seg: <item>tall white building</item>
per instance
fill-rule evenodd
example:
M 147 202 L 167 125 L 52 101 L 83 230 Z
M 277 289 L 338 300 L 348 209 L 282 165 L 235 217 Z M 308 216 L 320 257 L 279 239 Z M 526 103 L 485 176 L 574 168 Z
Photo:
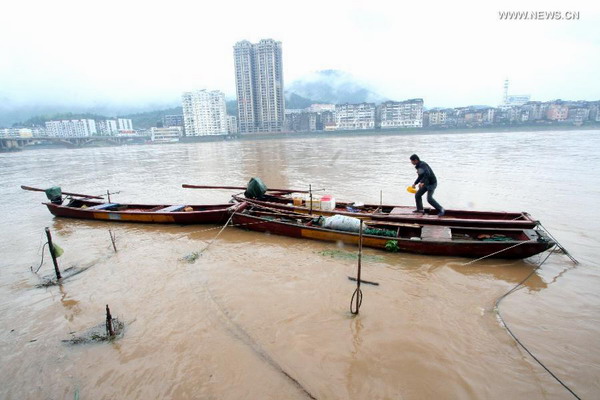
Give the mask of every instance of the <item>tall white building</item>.
M 113 135 L 118 133 L 117 122 L 117 120 L 98 120 L 96 126 L 97 124 L 97 129 L 99 134 L 106 135 Z
M 236 92 L 237 96 L 239 129 L 241 133 L 264 132 L 277 132 L 282 130 L 285 117 L 285 105 L 283 85 L 282 50 L 281 42 L 270 39 L 264 39 L 255 44 L 245 41 L 237 42 L 234 47 L 234 59 L 236 82 Z
M 117 120 L 117 129 L 120 131 L 131 131 L 133 130 L 132 121 L 131 119 L 119 118 Z
M 46 127 L 47 136 L 54 137 L 84 137 L 97 134 L 96 124 L 94 120 L 90 119 L 83 119 L 79 120 L 69 120 L 49 121 L 45 123 Z
M 336 105 L 335 113 L 336 121 L 336 130 L 350 130 L 375 129 L 375 118 L 376 108 L 374 103 L 361 103 L 359 104 L 342 104 Z
M 393 101 L 383 102 L 379 107 L 379 111 L 380 125 L 382 129 L 399 128 L 421 128 L 423 125 L 423 99 L 412 99 L 401 102 Z
M 192 92 L 185 92 L 182 96 L 182 101 L 184 120 L 184 124 L 186 136 L 223 135 L 228 133 L 225 97 L 223 93 L 219 91 L 196 90 Z

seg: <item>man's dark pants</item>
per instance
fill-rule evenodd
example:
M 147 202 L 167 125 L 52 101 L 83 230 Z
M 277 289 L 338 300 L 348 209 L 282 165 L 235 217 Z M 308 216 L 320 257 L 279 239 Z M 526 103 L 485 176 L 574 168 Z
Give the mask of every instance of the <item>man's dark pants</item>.
M 423 210 L 423 206 L 422 197 L 425 192 L 427 192 L 427 200 L 429 204 L 435 208 L 439 212 L 444 208 L 432 197 L 438 184 L 432 184 L 434 185 L 423 186 L 416 192 L 415 197 L 416 202 L 417 210 Z

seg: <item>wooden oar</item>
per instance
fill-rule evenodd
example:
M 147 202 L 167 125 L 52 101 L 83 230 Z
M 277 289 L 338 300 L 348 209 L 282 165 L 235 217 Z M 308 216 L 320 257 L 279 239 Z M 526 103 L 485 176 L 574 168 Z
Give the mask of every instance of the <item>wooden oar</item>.
M 238 190 L 246 190 L 246 187 L 230 186 L 220 186 L 200 185 L 182 184 L 182 188 L 197 189 L 215 189 Z M 299 193 L 308 193 L 308 191 L 304 190 L 281 189 L 277 189 L 269 188 L 268 191 L 271 192 L 294 193 L 294 192 Z
M 78 197 L 87 198 L 99 199 L 103 199 L 103 197 L 91 195 L 82 194 L 67 192 L 62 192 L 62 194 Z M 21 188 L 24 190 L 41 192 L 45 192 L 45 189 L 41 189 L 27 186 L 21 185 Z

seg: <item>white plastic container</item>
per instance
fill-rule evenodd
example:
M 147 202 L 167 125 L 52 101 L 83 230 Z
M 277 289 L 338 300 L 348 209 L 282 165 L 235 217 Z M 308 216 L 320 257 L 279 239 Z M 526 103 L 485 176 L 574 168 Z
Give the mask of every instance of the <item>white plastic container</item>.
M 321 210 L 327 211 L 331 211 L 335 209 L 336 205 L 336 203 L 335 198 L 334 198 L 330 195 L 325 195 L 321 197 Z

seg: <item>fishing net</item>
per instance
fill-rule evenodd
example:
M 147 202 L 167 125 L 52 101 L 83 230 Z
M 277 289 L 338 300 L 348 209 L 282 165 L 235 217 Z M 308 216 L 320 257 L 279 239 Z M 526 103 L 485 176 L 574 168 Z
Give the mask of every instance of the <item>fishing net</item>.
M 364 230 L 364 234 L 377 236 L 396 237 L 397 235 L 396 231 L 387 229 L 372 228 L 368 228 Z

